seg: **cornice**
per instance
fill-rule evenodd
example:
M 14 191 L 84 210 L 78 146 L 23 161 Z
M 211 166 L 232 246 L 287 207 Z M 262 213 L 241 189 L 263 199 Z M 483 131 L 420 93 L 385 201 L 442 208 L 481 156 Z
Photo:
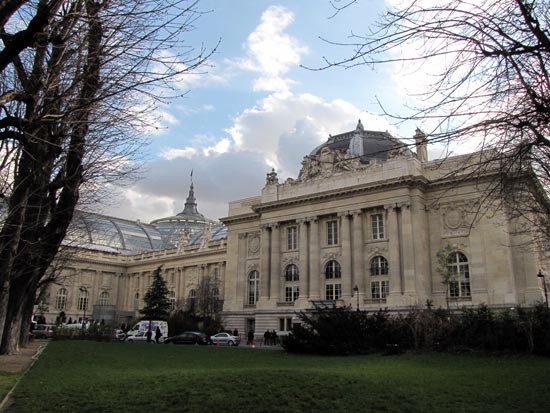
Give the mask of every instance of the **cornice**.
M 408 175 L 389 180 L 366 184 L 353 186 L 296 197 L 264 203 L 253 207 L 254 211 L 260 214 L 265 212 L 284 208 L 289 206 L 312 203 L 321 202 L 332 199 L 339 198 L 346 198 L 361 194 L 373 192 L 377 192 L 391 188 L 406 187 L 420 187 L 425 189 L 429 185 L 429 181 L 424 176 L 416 176 Z
M 259 214 L 257 213 L 248 213 L 246 214 L 242 214 L 234 216 L 231 216 L 220 218 L 220 222 L 221 222 L 226 225 L 231 224 L 233 224 L 245 222 L 250 222 L 259 219 Z

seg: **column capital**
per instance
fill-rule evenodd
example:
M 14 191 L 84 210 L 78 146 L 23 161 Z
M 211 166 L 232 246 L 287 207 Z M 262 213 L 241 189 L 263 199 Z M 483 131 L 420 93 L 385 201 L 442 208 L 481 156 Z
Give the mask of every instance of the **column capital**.
M 351 215 L 352 213 L 349 211 L 341 211 L 343 212 L 338 212 L 337 215 L 339 217 L 347 217 Z
M 352 211 L 351 212 L 351 213 L 354 217 L 363 215 L 363 211 L 361 210 L 354 210 Z

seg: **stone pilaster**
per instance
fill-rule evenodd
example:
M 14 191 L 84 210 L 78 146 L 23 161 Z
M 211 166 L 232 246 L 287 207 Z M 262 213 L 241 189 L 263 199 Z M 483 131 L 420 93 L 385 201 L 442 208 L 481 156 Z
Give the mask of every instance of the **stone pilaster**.
M 389 269 L 389 284 L 390 291 L 387 300 L 387 305 L 398 305 L 400 302 L 402 294 L 402 280 L 401 257 L 401 245 L 399 233 L 399 225 L 396 205 L 391 205 L 386 207 L 387 234 L 386 237 L 388 239 L 389 251 L 388 263 Z
M 352 232 L 352 281 L 351 279 L 352 288 L 356 286 L 359 288 L 359 293 L 364 294 L 366 290 L 364 280 L 364 259 L 363 236 L 363 216 L 361 211 L 353 211 Z
M 268 292 L 268 297 L 274 299 L 278 301 L 280 298 L 281 271 L 280 258 L 280 240 L 281 236 L 280 231 L 280 226 L 277 224 L 273 224 L 271 227 L 271 254 L 270 277 L 270 289 Z
M 261 242 L 260 251 L 260 300 L 264 300 L 269 297 L 270 279 L 270 270 L 271 230 L 270 226 L 266 225 L 262 225 L 261 229 L 260 244 Z
M 341 246 L 342 260 L 341 264 L 342 278 L 342 298 L 347 299 L 351 298 L 352 294 L 352 279 L 351 244 L 351 236 L 350 225 L 349 212 L 339 214 L 340 219 L 341 237 Z
M 401 231 L 402 235 L 403 276 L 404 286 L 404 293 L 408 298 L 407 305 L 415 304 L 417 301 L 415 261 L 415 251 L 414 246 L 415 242 L 414 237 L 413 226 L 411 216 L 411 208 L 409 204 L 403 204 L 401 208 L 402 216 L 402 227 Z
M 299 284 L 300 292 L 300 298 L 307 299 L 310 293 L 309 286 L 310 288 L 310 271 L 309 264 L 308 231 L 308 222 L 304 219 L 298 220 L 299 226 L 299 268 L 300 280 Z
M 319 223 L 317 217 L 310 218 L 309 257 L 309 279 L 310 283 L 309 298 L 313 300 L 317 300 L 321 297 L 320 284 L 321 271 L 320 270 L 320 250 Z

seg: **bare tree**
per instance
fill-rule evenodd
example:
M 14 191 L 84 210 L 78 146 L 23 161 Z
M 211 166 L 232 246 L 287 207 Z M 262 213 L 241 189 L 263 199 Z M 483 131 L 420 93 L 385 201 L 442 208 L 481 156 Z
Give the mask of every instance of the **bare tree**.
M 454 0 L 425 1 L 417 0 L 388 8 L 385 14 L 363 35 L 353 33 L 347 42 L 328 42 L 336 45 L 353 48 L 348 58 L 338 61 L 326 60 L 326 65 L 320 69 L 336 66 L 348 68 L 364 65 L 393 65 L 408 69 L 414 67 L 431 73 L 427 87 L 413 96 L 416 102 L 401 113 L 389 113 L 380 102 L 385 114 L 396 121 L 428 124 L 430 141 L 447 144 L 474 141 L 485 155 L 475 164 L 469 161 L 469 177 L 493 170 L 493 185 L 487 186 L 486 201 L 504 201 L 507 213 L 533 223 L 547 240 L 550 235 L 550 209 L 546 194 L 550 184 L 550 76 L 550 2 L 535 0 L 484 0 L 476 1 Z M 333 0 L 336 14 L 349 12 L 361 2 L 357 0 Z M 458 168 L 454 170 L 464 178 L 468 175 Z
M 134 177 L 139 166 L 140 150 L 145 142 L 143 129 L 154 125 L 156 105 L 178 95 L 178 90 L 172 86 L 174 80 L 203 66 L 213 50 L 195 49 L 185 43 L 184 34 L 191 29 L 199 16 L 197 1 L 153 0 L 124 1 L 120 0 L 18 1 L 0 1 L 0 38 L 3 44 L 0 55 L 0 191 L 8 205 L 0 232 L 0 316 L 1 354 L 18 352 L 22 320 L 34 304 L 37 288 L 57 253 L 78 204 L 106 183 Z

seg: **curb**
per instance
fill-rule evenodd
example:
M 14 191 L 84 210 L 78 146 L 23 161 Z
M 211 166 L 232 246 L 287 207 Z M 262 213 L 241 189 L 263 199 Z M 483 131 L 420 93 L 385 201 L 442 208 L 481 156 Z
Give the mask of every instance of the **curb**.
M 13 386 L 0 403 L 0 413 L 8 410 L 10 406 L 11 396 L 13 392 L 21 380 L 32 367 L 42 352 L 47 345 L 48 341 L 40 346 L 34 355 L 32 356 L 30 365 L 25 369 L 19 378 L 14 384 Z

